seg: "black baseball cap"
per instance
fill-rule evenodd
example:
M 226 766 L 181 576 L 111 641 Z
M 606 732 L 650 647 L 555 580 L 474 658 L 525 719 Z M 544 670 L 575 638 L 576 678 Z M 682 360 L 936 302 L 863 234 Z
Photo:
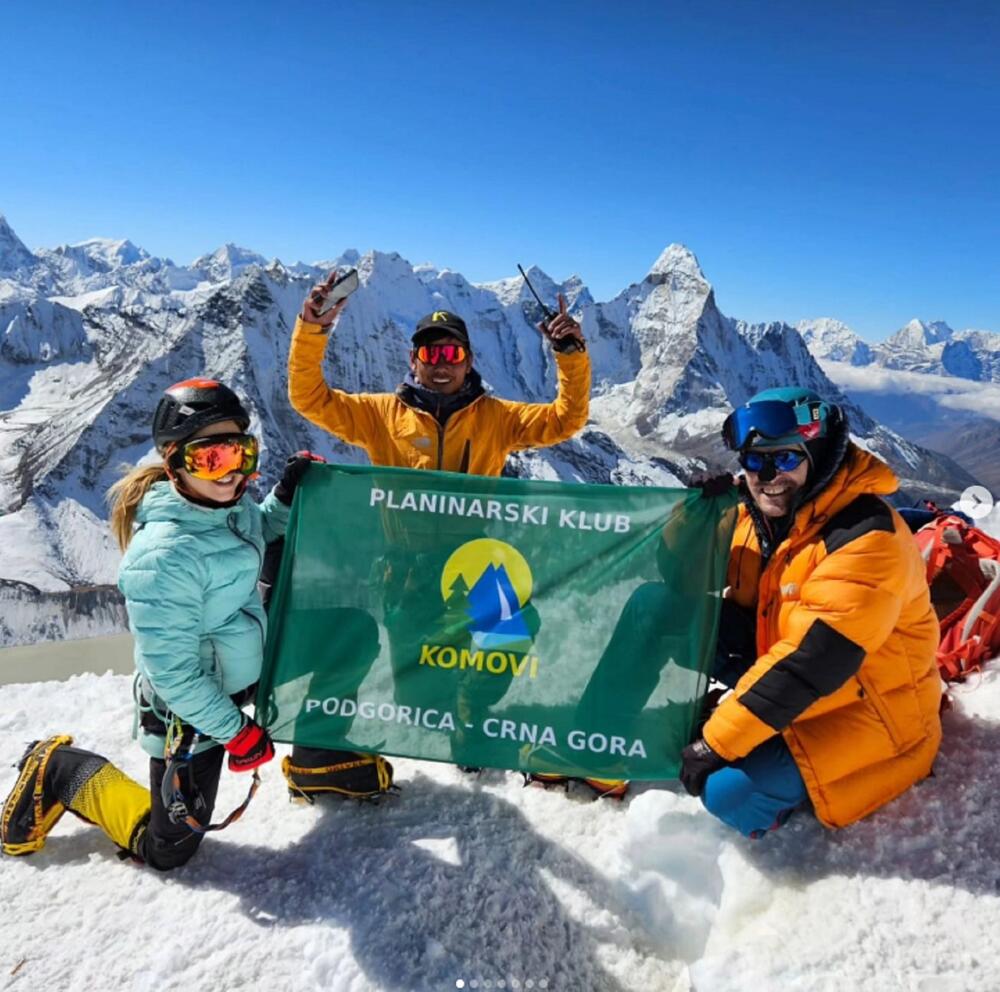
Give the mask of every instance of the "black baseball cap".
M 420 319 L 411 340 L 417 346 L 421 340 L 433 336 L 452 336 L 467 348 L 471 348 L 468 331 L 464 320 L 457 315 L 445 310 L 437 310 Z

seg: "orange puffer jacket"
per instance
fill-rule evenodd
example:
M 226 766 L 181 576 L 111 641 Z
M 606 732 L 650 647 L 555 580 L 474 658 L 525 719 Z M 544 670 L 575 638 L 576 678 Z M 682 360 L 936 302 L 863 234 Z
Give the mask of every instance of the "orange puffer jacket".
M 739 759 L 776 733 L 782 733 L 801 773 L 819 820 L 829 827 L 846 826 L 892 800 L 929 773 L 940 742 L 939 708 L 942 688 L 935 661 L 940 628 L 930 602 L 923 561 L 906 523 L 880 496 L 896 490 L 898 480 L 884 463 L 851 443 L 843 463 L 827 487 L 798 510 L 788 536 L 777 546 L 763 570 L 757 534 L 746 507 L 742 507 L 734 536 L 729 569 L 730 594 L 740 605 L 757 608 L 757 660 L 715 711 L 703 729 L 706 742 L 727 761 Z
M 317 325 L 300 320 L 296 322 L 289 355 L 289 395 L 292 405 L 301 415 L 349 443 L 364 447 L 374 465 L 457 471 L 486 476 L 500 476 L 508 454 L 515 450 L 552 445 L 571 437 L 584 426 L 588 418 L 591 377 L 590 359 L 586 352 L 554 353 L 558 371 L 558 396 L 552 404 L 537 404 L 509 401 L 485 394 L 450 416 L 442 428 L 432 414 L 408 405 L 394 393 L 354 394 L 330 388 L 323 378 L 322 363 L 328 335 Z

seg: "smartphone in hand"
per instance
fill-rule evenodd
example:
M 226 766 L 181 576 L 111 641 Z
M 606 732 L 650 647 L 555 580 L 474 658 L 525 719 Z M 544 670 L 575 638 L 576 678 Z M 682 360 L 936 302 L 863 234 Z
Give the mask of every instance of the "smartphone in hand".
M 359 277 L 356 269 L 350 269 L 344 275 L 337 279 L 327 292 L 321 304 L 315 310 L 318 316 L 326 313 L 342 300 L 346 298 L 359 287 Z

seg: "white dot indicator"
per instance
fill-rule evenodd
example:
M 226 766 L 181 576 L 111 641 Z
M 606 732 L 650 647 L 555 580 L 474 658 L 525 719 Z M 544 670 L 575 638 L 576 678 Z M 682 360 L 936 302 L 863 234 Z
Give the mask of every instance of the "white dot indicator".
M 457 989 L 464 989 L 465 983 L 463 979 L 456 979 L 455 985 Z
M 958 508 L 972 518 L 976 520 L 984 518 L 990 514 L 993 509 L 995 502 L 993 495 L 984 486 L 974 485 L 965 489 L 960 498 Z

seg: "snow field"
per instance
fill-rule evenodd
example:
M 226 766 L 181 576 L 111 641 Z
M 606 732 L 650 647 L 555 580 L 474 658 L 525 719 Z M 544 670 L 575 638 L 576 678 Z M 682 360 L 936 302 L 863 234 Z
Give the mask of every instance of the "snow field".
M 956 693 L 935 775 L 871 818 L 846 830 L 830 833 L 804 813 L 761 842 L 745 841 L 715 821 L 673 783 L 637 787 L 625 802 L 591 801 L 589 791 L 524 789 L 517 774 L 489 770 L 472 777 L 451 766 L 393 758 L 402 794 L 377 806 L 332 800 L 310 807 L 289 805 L 277 761 L 263 769 L 264 785 L 243 819 L 220 835 L 210 836 L 189 866 L 165 875 L 119 861 L 102 833 L 66 814 L 38 855 L 0 860 L 0 901 L 6 908 L 0 948 L 0 990 L 266 989 L 353 992 L 482 989 L 648 990 L 722 992 L 733 990 L 889 990 L 962 992 L 1000 988 L 1000 958 L 990 937 L 1000 922 L 1000 826 L 997 813 L 1000 674 L 992 669 Z M 25 740 L 57 732 L 73 732 L 76 744 L 100 751 L 144 782 L 146 758 L 130 737 L 132 710 L 128 677 L 80 675 L 66 681 L 0 687 L 0 794 L 9 791 Z M 216 818 L 241 802 L 248 781 L 224 772 Z

